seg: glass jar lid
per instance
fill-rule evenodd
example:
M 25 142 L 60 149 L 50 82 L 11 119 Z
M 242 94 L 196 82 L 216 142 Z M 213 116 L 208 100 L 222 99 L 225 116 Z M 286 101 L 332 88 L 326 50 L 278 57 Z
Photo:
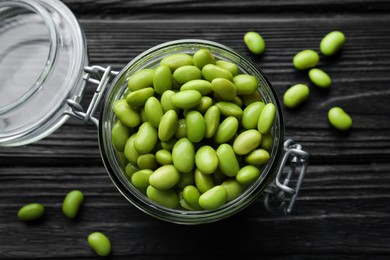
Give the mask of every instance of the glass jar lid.
M 0 128 L 0 146 L 13 146 L 27 144 L 38 140 L 50 134 L 63 124 L 68 117 L 67 112 L 70 108 L 66 104 L 66 99 L 80 99 L 85 85 L 83 78 L 83 69 L 88 62 L 85 37 L 74 15 L 64 4 L 57 0 L 16 0 L 0 2 Z

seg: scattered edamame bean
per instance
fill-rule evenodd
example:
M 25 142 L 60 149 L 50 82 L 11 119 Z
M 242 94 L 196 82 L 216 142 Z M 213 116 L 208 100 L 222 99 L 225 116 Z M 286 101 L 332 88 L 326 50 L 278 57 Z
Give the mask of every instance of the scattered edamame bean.
M 310 91 L 307 85 L 303 84 L 295 84 L 286 91 L 283 96 L 283 101 L 285 106 L 289 108 L 293 108 L 297 107 L 305 101 L 306 101 L 309 95 Z
M 244 41 L 248 49 L 253 53 L 258 55 L 263 53 L 264 52 L 266 47 L 265 42 L 263 38 L 258 32 L 250 31 L 251 32 L 247 32 L 244 36 Z
M 204 209 L 209 210 L 213 210 L 218 208 L 224 204 L 226 202 L 227 198 L 227 193 L 224 187 L 220 185 L 217 185 L 207 191 L 201 195 L 200 194 L 199 201 L 199 205 Z
M 108 237 L 104 234 L 100 232 L 94 232 L 88 235 L 88 242 L 89 246 L 93 249 L 96 254 L 103 257 L 109 255 L 111 252 L 111 243 Z
M 299 52 L 294 56 L 293 60 L 293 64 L 296 69 L 301 70 L 302 70 L 314 67 L 318 64 L 319 60 L 319 55 L 314 51 L 309 49 L 307 50 L 303 50 Z
M 270 103 L 269 103 L 265 105 L 260 114 L 258 122 L 258 131 L 262 134 L 268 133 L 270 130 L 274 122 L 276 115 L 276 108 L 274 104 Z
M 342 32 L 338 31 L 333 31 L 324 36 L 320 43 L 320 50 L 323 55 L 328 56 L 333 55 L 340 51 L 343 46 L 344 46 L 345 42 L 345 36 Z
M 342 108 L 338 107 L 332 107 L 328 112 L 328 119 L 331 125 L 340 130 L 345 131 L 351 128 L 352 126 L 352 120 L 351 118 Z
M 20 220 L 25 221 L 31 221 L 36 220 L 40 218 L 44 215 L 45 209 L 43 205 L 39 203 L 31 203 L 26 205 L 25 205 L 19 209 L 17 215 Z
M 79 190 L 72 190 L 66 195 L 62 205 L 62 210 L 66 217 L 70 219 L 71 219 L 75 218 L 78 212 L 80 207 L 84 200 L 84 196 L 82 192 Z
M 311 81 L 317 86 L 323 88 L 327 88 L 331 85 L 332 81 L 328 74 L 324 71 L 320 69 L 316 68 L 311 68 L 313 69 L 310 69 L 308 74 Z

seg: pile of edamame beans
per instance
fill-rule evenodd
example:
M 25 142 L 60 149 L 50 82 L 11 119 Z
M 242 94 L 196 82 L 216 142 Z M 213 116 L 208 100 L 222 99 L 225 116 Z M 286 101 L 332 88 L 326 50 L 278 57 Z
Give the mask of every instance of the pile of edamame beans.
M 261 168 L 270 158 L 270 151 L 273 141 L 271 131 L 276 115 L 276 108 L 274 104 L 264 102 L 258 91 L 259 82 L 254 76 L 242 73 L 237 65 L 227 60 L 218 59 L 207 49 L 198 49 L 193 54 L 181 53 L 170 54 L 161 59 L 157 67 L 141 69 L 129 77 L 127 84 L 128 90 L 122 98 L 114 102 L 113 109 L 117 119 L 112 128 L 112 139 L 115 149 L 127 159 L 126 174 L 132 185 L 147 196 L 152 201 L 164 207 L 187 210 L 214 210 L 238 197 L 246 187 L 258 179 L 261 174 Z

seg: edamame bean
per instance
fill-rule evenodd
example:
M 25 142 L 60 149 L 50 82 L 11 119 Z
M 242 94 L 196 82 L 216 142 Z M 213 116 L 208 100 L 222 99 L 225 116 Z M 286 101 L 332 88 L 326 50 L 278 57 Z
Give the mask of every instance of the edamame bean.
M 345 43 L 345 36 L 342 32 L 338 31 L 334 31 L 329 33 L 321 40 L 320 45 L 320 50 L 323 55 L 328 56 L 333 55 L 340 51 L 344 45 Z
M 258 131 L 262 134 L 268 133 L 270 130 L 274 122 L 276 115 L 276 108 L 274 104 L 270 103 L 269 103 L 265 105 L 260 115 L 258 122 Z
M 254 102 L 246 107 L 243 112 L 241 119 L 242 126 L 246 129 L 253 129 L 257 128 L 259 118 L 263 108 L 264 108 L 265 104 L 260 101 L 256 101 L 258 102 Z
M 195 90 L 201 93 L 201 95 L 207 95 L 212 91 L 211 84 L 210 82 L 202 79 L 196 79 L 189 81 L 182 85 L 180 89 L 180 91 L 189 90 Z
M 162 141 L 167 141 L 173 137 L 178 127 L 178 117 L 177 113 L 173 110 L 168 110 L 162 117 L 160 121 L 160 123 L 158 127 L 158 138 Z
M 154 95 L 154 90 L 152 87 L 148 87 L 146 88 L 140 89 L 129 93 L 126 98 L 126 102 L 132 107 L 137 107 L 144 106 L 147 100 Z
M 187 185 L 183 190 L 183 194 L 182 192 L 183 198 L 192 209 L 197 210 L 201 209 L 200 205 L 199 204 L 199 199 L 200 195 L 201 195 L 199 191 L 196 187 L 192 185 Z
M 186 186 L 191 185 L 195 185 L 194 172 L 195 171 L 189 171 L 191 172 L 183 173 L 181 171 L 179 182 L 178 180 L 177 187 L 179 187 L 180 189 L 184 189 Z
M 165 57 L 160 61 L 160 65 L 164 65 L 169 67 L 173 73 L 177 68 L 187 65 L 192 65 L 193 63 L 193 59 L 190 55 L 182 53 L 178 53 L 176 54 L 172 54 Z
M 159 165 L 158 164 L 157 162 L 154 154 L 148 153 L 150 154 L 142 154 L 138 157 L 137 162 L 137 166 L 141 169 L 149 169 L 153 170 L 157 169 Z
M 189 112 L 188 113 L 186 117 L 186 123 L 187 137 L 191 142 L 196 143 L 200 142 L 204 137 L 206 132 L 206 126 L 204 118 L 200 112 L 193 110 Z
M 265 50 L 266 47 L 265 42 L 263 38 L 258 32 L 250 31 L 251 32 L 247 32 L 244 36 L 244 41 L 247 47 L 253 54 L 258 54 L 256 55 L 262 54 Z
M 178 139 L 174 137 L 173 137 L 167 141 L 161 141 L 160 143 L 162 148 L 169 151 L 172 151 L 173 147 L 177 141 Z
M 252 94 L 257 91 L 258 85 L 258 81 L 255 76 L 245 74 L 241 74 L 239 75 L 238 75 L 233 78 L 233 82 L 237 89 L 237 95 L 247 95 Z
M 313 68 L 311 69 L 310 69 L 308 74 L 310 79 L 313 83 L 319 87 L 323 88 L 327 88 L 331 85 L 332 81 L 328 74 L 322 70 L 317 68 Z
M 214 136 L 214 142 L 220 144 L 225 143 L 231 140 L 236 133 L 238 129 L 239 125 L 238 119 L 232 116 L 230 116 L 226 118 L 220 123 Z
M 172 165 L 163 165 L 154 171 L 152 175 L 149 177 L 149 181 L 150 185 L 157 189 L 162 190 L 166 190 L 171 188 L 177 184 L 179 180 L 180 176 L 180 174 L 178 170 Z
M 239 117 L 241 116 L 243 111 L 242 110 L 239 106 L 231 102 L 224 101 L 220 101 L 215 104 L 219 109 L 221 114 L 227 117 L 230 116 Z
M 202 78 L 202 74 L 200 69 L 198 67 L 191 65 L 184 65 L 186 66 L 182 66 L 176 69 L 173 74 L 173 77 L 178 83 L 183 84 L 192 80 L 200 79 Z
M 154 70 L 150 69 L 141 69 L 133 74 L 129 79 L 128 82 L 128 87 L 131 92 L 136 91 L 144 88 L 153 87 L 153 80 Z
M 202 69 L 202 75 L 204 79 L 210 82 L 214 79 L 219 78 L 223 78 L 232 81 L 233 77 L 232 73 L 229 71 L 214 64 L 206 64 Z
M 84 196 L 82 192 L 79 190 L 72 190 L 66 195 L 62 205 L 62 211 L 67 218 L 71 219 L 75 218 L 80 208 L 80 207 L 84 200 Z
M 194 90 L 186 90 L 175 93 L 173 96 L 172 94 L 171 100 L 173 105 L 179 108 L 186 109 L 190 109 L 198 105 L 200 102 L 202 96 L 198 91 Z
M 231 101 L 236 97 L 237 93 L 237 89 L 235 85 L 230 81 L 226 79 L 222 78 L 216 78 L 211 81 L 211 87 L 214 92 L 224 100 L 229 101 Z
M 227 193 L 227 196 L 226 201 L 231 201 L 238 197 L 241 193 L 243 188 L 241 184 L 238 183 L 236 179 L 231 178 L 226 180 L 220 185 L 224 187 Z
M 311 50 L 302 50 L 295 55 L 293 59 L 293 64 L 296 69 L 301 70 L 302 70 L 314 67 L 318 64 L 319 60 L 319 56 L 315 51 Z
M 217 185 L 212 188 L 201 195 L 200 194 L 199 201 L 199 205 L 204 209 L 209 210 L 213 210 L 218 208 L 222 206 L 226 201 L 227 197 L 227 193 L 224 187 L 220 185 Z
M 196 169 L 194 173 L 194 178 L 195 184 L 200 193 L 203 193 L 212 188 L 215 186 L 214 183 L 214 179 L 213 181 L 212 175 L 203 173 L 198 169 Z
M 254 182 L 260 175 L 260 169 L 255 166 L 251 165 L 247 165 L 240 169 L 236 177 L 237 182 L 242 185 L 246 185 Z
M 216 151 L 218 159 L 218 168 L 226 175 L 230 177 L 232 177 L 236 176 L 239 170 L 240 166 L 235 153 L 231 145 L 224 143 L 226 144 L 221 144 L 217 149 Z
M 39 203 L 31 203 L 26 205 L 25 205 L 19 209 L 17 215 L 20 220 L 25 221 L 31 221 L 36 220 L 40 218 L 44 215 L 45 209 L 43 205 Z
M 158 128 L 160 123 L 160 121 L 164 114 L 163 109 L 159 101 L 156 97 L 152 96 L 153 97 L 148 98 L 145 104 L 144 108 L 146 116 L 149 122 L 153 127 Z
M 131 133 L 131 129 L 126 126 L 122 124 L 120 120 L 117 120 L 113 126 L 112 128 L 112 132 L 111 137 L 112 135 L 112 141 L 114 146 L 117 151 L 122 152 L 124 151 L 125 144 Z
M 237 65 L 231 62 L 230 62 L 223 60 L 219 60 L 215 62 L 216 65 L 229 71 L 230 71 L 233 76 L 234 76 L 238 75 L 239 71 L 239 69 Z
M 134 145 L 134 141 L 137 133 L 135 133 L 128 138 L 124 149 L 124 154 L 127 160 L 135 165 L 137 164 L 138 156 L 139 158 L 140 154 L 137 150 Z
M 182 118 L 178 120 L 178 125 L 174 135 L 175 135 L 176 138 L 179 139 L 186 137 L 187 137 L 187 132 L 186 119 L 184 118 Z
M 104 234 L 100 232 L 94 232 L 88 235 L 88 242 L 89 246 L 93 249 L 96 254 L 103 257 L 109 255 L 111 252 L 111 243 L 108 237 Z
M 204 116 L 204 118 L 206 126 L 206 130 L 205 137 L 208 138 L 213 137 L 217 130 L 219 125 L 220 117 L 220 111 L 218 107 L 214 105 L 215 106 L 211 106 L 206 112 Z
M 156 128 L 155 128 L 148 122 L 144 122 L 139 128 L 134 140 L 134 146 L 137 151 L 141 154 L 144 154 L 149 153 L 152 151 L 156 144 L 158 139 L 158 134 Z
M 202 114 L 204 114 L 213 104 L 213 99 L 211 97 L 207 96 L 202 96 L 200 103 L 194 108 L 194 109 L 198 111 Z
M 264 149 L 256 149 L 252 151 L 244 158 L 244 159 L 246 163 L 257 166 L 262 165 L 267 162 L 270 158 L 269 152 Z
M 154 202 L 162 206 L 169 208 L 176 208 L 179 204 L 179 200 L 178 196 L 175 191 L 171 189 L 165 190 L 160 190 L 155 188 L 151 185 L 149 185 L 146 190 L 147 197 Z
M 158 151 L 157 151 L 155 155 L 156 160 L 160 165 L 164 165 L 171 164 L 173 163 L 172 159 L 172 155 L 168 150 L 162 149 Z
M 289 108 L 293 108 L 297 107 L 308 99 L 308 98 L 310 91 L 307 85 L 303 84 L 296 84 L 292 86 L 284 93 L 283 98 L 284 105 Z
M 113 106 L 113 110 L 116 116 L 121 122 L 123 124 L 128 127 L 135 127 L 139 125 L 141 121 L 140 115 L 137 112 L 137 111 L 129 106 L 125 99 L 122 99 L 115 101 Z
M 210 174 L 214 172 L 217 169 L 218 165 L 218 158 L 216 154 L 216 152 L 212 147 L 208 145 L 204 145 L 198 149 L 195 155 L 195 164 L 198 169 L 203 173 L 206 174 Z
M 254 129 L 250 129 L 243 132 L 236 137 L 233 143 L 233 149 L 236 154 L 240 155 L 244 155 L 249 153 L 255 149 L 260 145 L 262 136 L 261 133 Z
M 181 172 L 189 172 L 194 168 L 195 160 L 195 149 L 193 143 L 187 138 L 180 138 L 174 145 L 172 151 L 172 157 L 173 163 L 177 170 Z
M 153 174 L 153 170 L 149 169 L 143 169 L 136 172 L 132 175 L 131 180 L 132 185 L 138 189 L 142 190 L 147 188 L 150 185 L 149 180 L 150 176 Z
M 154 89 L 157 94 L 162 95 L 165 91 L 170 90 L 171 90 L 173 86 L 172 77 L 172 73 L 169 67 L 167 66 L 159 66 L 155 69 L 153 77 L 153 85 Z
M 328 112 L 328 119 L 331 125 L 337 129 L 340 130 L 345 131 L 351 128 L 352 126 L 352 119 L 342 108 L 338 107 L 332 107 Z
M 127 176 L 130 181 L 132 176 L 135 172 L 136 172 L 140 170 L 137 166 L 130 162 L 128 163 L 127 163 L 125 168 L 126 176 Z
M 273 138 L 271 134 L 272 133 L 264 133 L 266 134 L 262 134 L 262 140 L 260 146 L 262 148 L 268 151 L 270 151 L 272 147 L 273 143 Z
M 179 108 L 174 105 L 173 106 L 172 100 L 172 96 L 176 95 L 175 94 L 175 92 L 171 90 L 166 90 L 161 96 L 160 102 L 164 112 L 165 113 L 170 110 L 174 110 L 177 114 L 179 112 Z
M 241 98 L 243 102 L 244 106 L 247 106 L 254 102 L 261 101 L 263 101 L 259 91 L 256 91 L 251 94 L 244 95 L 240 95 Z
M 215 64 L 215 59 L 211 52 L 207 49 L 200 49 L 196 51 L 193 56 L 193 64 L 200 69 L 202 69 L 205 65 L 210 64 Z

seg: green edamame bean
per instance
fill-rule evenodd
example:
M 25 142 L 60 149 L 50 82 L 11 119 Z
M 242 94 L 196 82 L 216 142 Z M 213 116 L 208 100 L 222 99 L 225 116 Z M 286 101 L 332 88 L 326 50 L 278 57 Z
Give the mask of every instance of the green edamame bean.
M 219 125 L 220 117 L 220 111 L 218 107 L 214 105 L 215 106 L 211 106 L 206 112 L 204 116 L 204 118 L 206 126 L 206 130 L 205 137 L 208 138 L 213 137 L 217 130 Z
M 254 129 L 249 129 L 239 134 L 235 139 L 233 143 L 233 149 L 236 154 L 240 155 L 244 155 L 249 153 L 255 149 L 260 145 L 262 137 L 261 133 Z
M 134 141 L 137 133 L 135 133 L 128 138 L 124 149 L 124 154 L 127 160 L 135 165 L 137 164 L 138 156 L 139 158 L 140 154 L 137 150 L 134 145 Z
M 153 170 L 149 169 L 142 169 L 132 174 L 131 181 L 132 185 L 138 189 L 142 190 L 147 188 L 150 185 L 149 180 L 150 176 L 153 174 Z
M 202 96 L 203 95 L 207 95 L 212 91 L 211 84 L 210 82 L 202 79 L 195 79 L 190 81 L 189 81 L 182 85 L 180 89 L 180 91 L 189 90 L 195 90 L 200 92 Z
M 241 193 L 243 188 L 242 185 L 237 182 L 237 180 L 236 180 L 232 178 L 226 180 L 220 185 L 224 187 L 227 193 L 227 196 L 226 201 L 231 201 L 238 197 Z
M 226 201 L 227 197 L 227 193 L 224 187 L 220 185 L 217 185 L 212 188 L 199 196 L 199 204 L 201 208 L 208 210 L 213 210 L 218 208 L 222 206 Z
M 179 180 L 180 176 L 180 172 L 176 169 L 174 165 L 163 165 L 154 171 L 152 175 L 149 177 L 149 181 L 150 185 L 157 189 L 162 190 L 167 190 L 171 188 L 177 184 Z
M 157 130 L 148 122 L 144 122 L 139 128 L 134 140 L 134 146 L 137 151 L 141 154 L 143 154 L 150 153 L 156 145 L 157 144 L 158 136 Z
M 32 203 L 25 205 L 19 209 L 17 215 L 20 220 L 25 221 L 32 221 L 40 218 L 44 215 L 45 209 L 43 205 L 39 203 Z
M 174 145 L 172 151 L 172 158 L 174 166 L 181 172 L 189 172 L 194 168 L 195 160 L 195 149 L 193 143 L 187 138 L 180 138 Z
M 236 97 L 237 93 L 237 89 L 235 85 L 230 81 L 226 79 L 222 78 L 216 78 L 211 81 L 211 87 L 214 92 L 215 93 L 224 100 L 229 101 L 231 101 Z
M 269 103 L 265 105 L 260 115 L 258 122 L 258 131 L 262 134 L 269 132 L 274 122 L 276 115 L 276 108 L 274 104 L 270 103 Z
M 345 131 L 351 128 L 352 126 L 352 119 L 342 108 L 338 107 L 332 107 L 328 112 L 328 119 L 331 125 L 335 127 L 336 129 L 340 130 Z
M 198 111 L 202 114 L 204 114 L 213 104 L 213 99 L 211 97 L 207 96 L 202 96 L 200 103 L 194 108 L 194 109 Z
M 161 96 L 160 102 L 164 112 L 165 113 L 170 110 L 174 110 L 177 114 L 179 112 L 179 108 L 174 105 L 173 104 L 171 99 L 173 98 L 171 97 L 175 95 L 175 92 L 171 90 L 166 90 Z
M 206 126 L 205 121 L 203 115 L 199 112 L 195 110 L 191 110 L 186 116 L 186 123 L 187 137 L 191 142 L 195 143 L 199 142 L 204 138 L 206 131 Z
M 182 118 L 178 120 L 178 125 L 174 135 L 175 135 L 176 138 L 179 139 L 186 137 L 187 137 L 187 132 L 186 119 L 184 118 Z
M 218 159 L 218 168 L 226 175 L 230 177 L 232 177 L 236 176 L 239 170 L 239 163 L 235 153 L 231 145 L 224 143 L 226 144 L 221 144 L 217 149 L 216 151 Z
M 260 169 L 252 165 L 247 165 L 240 169 L 236 177 L 237 182 L 242 185 L 246 185 L 252 183 L 260 176 Z
M 120 152 L 123 152 L 126 142 L 129 137 L 131 133 L 131 129 L 126 126 L 122 124 L 120 120 L 117 120 L 113 126 L 111 135 L 112 137 L 112 141 L 115 149 Z
M 211 52 L 207 49 L 200 49 L 196 51 L 193 56 L 193 64 L 200 69 L 202 69 L 205 65 L 210 64 L 215 64 L 215 59 Z
M 264 103 L 260 101 L 256 101 L 246 107 L 243 112 L 241 120 L 242 126 L 246 129 L 253 129 L 257 128 L 258 122 L 258 120 L 263 109 L 265 105 Z
M 216 65 L 229 71 L 230 71 L 233 76 L 234 76 L 238 75 L 239 71 L 239 69 L 237 65 L 231 62 L 230 62 L 223 60 L 219 60 L 215 62 Z
M 149 97 L 146 102 L 144 108 L 146 116 L 149 122 L 152 126 L 156 128 L 159 127 L 160 121 L 164 114 L 163 109 L 159 101 L 156 97 L 152 96 L 153 97 Z
M 180 174 L 180 178 L 177 184 L 177 187 L 181 188 L 179 189 L 184 189 L 186 186 L 191 185 L 195 185 L 194 175 L 194 171 L 190 171 L 190 172 Z
M 226 118 L 220 123 L 214 136 L 214 142 L 220 144 L 225 143 L 231 140 L 236 133 L 238 129 L 239 125 L 238 119 L 232 116 L 230 116 Z
M 332 81 L 328 74 L 322 70 L 317 68 L 311 68 L 308 74 L 310 79 L 313 83 L 319 87 L 323 88 L 327 88 L 331 85 Z
M 160 150 L 158 150 L 155 155 L 156 160 L 160 165 L 164 165 L 171 164 L 173 163 L 172 159 L 172 155 L 168 150 L 162 149 Z
M 127 163 L 125 168 L 126 176 L 127 176 L 130 181 L 132 176 L 135 172 L 136 172 L 140 170 L 136 165 L 130 162 L 128 163 Z
M 255 76 L 245 74 L 241 74 L 239 75 L 238 75 L 233 78 L 233 82 L 237 89 L 237 95 L 247 95 L 252 94 L 257 91 L 258 87 L 258 81 Z
M 80 207 L 84 200 L 84 196 L 82 192 L 79 190 L 72 190 L 66 195 L 62 205 L 62 211 L 67 218 L 71 219 L 75 218 L 80 208 Z
M 173 77 L 178 83 L 183 84 L 192 80 L 200 79 L 202 78 L 202 74 L 200 69 L 198 67 L 191 65 L 184 65 L 186 66 L 182 66 L 176 69 L 173 74 Z
M 263 149 L 256 149 L 252 151 L 243 159 L 249 164 L 254 165 L 261 165 L 267 162 L 270 158 L 270 156 L 267 150 Z
M 173 86 L 173 82 L 172 73 L 169 67 L 167 66 L 159 66 L 155 69 L 153 77 L 153 85 L 154 89 L 157 94 L 162 95 L 165 91 L 170 90 L 171 90 Z
M 243 106 L 243 102 L 241 98 L 238 96 L 236 96 L 232 102 L 238 106 L 241 107 Z
M 305 101 L 306 101 L 309 95 L 310 91 L 307 85 L 303 84 L 296 84 L 292 86 L 284 93 L 283 98 L 284 105 L 289 108 L 293 108 L 297 107 Z
M 218 158 L 216 154 L 216 152 L 212 147 L 208 145 L 204 145 L 198 149 L 195 155 L 195 164 L 198 169 L 203 173 L 206 174 L 210 174 L 214 172 L 217 169 L 218 165 Z
M 244 36 L 244 41 L 247 47 L 253 54 L 258 54 L 256 55 L 262 54 L 265 50 L 266 47 L 265 42 L 263 38 L 258 32 L 250 31 L 251 32 L 247 32 Z
M 108 237 L 104 234 L 100 232 L 94 232 L 88 235 L 88 242 L 89 246 L 93 249 L 96 254 L 103 257 L 109 255 L 111 252 L 111 243 Z
M 344 45 L 345 43 L 345 36 L 342 32 L 338 31 L 334 31 L 329 33 L 321 40 L 320 45 L 320 50 L 323 55 L 328 56 L 333 55 L 340 51 Z
M 314 67 L 318 64 L 319 60 L 319 56 L 315 51 L 311 50 L 302 50 L 295 55 L 293 59 L 293 64 L 296 69 L 301 70 L 302 70 Z
M 169 208 L 176 208 L 179 204 L 179 200 L 178 196 L 175 191 L 171 189 L 165 190 L 161 190 L 157 189 L 150 185 L 149 185 L 146 190 L 147 197 L 154 202 L 162 206 Z
M 192 209 L 197 210 L 201 209 L 199 205 L 199 199 L 200 195 L 201 195 L 199 191 L 196 187 L 192 185 L 187 185 L 183 190 L 183 194 L 182 192 L 183 198 Z
M 231 102 L 224 101 L 220 101 L 215 104 L 219 109 L 221 114 L 227 117 L 230 116 L 239 117 L 241 116 L 243 112 L 241 108 L 237 105 Z
M 137 162 L 137 166 L 141 169 L 149 169 L 153 170 L 158 168 L 158 166 L 159 166 L 157 162 L 154 154 L 148 153 L 150 154 L 142 154 L 138 157 Z
M 121 122 L 123 124 L 128 127 L 135 127 L 139 125 L 141 121 L 141 120 L 140 116 L 136 110 L 129 106 L 125 99 L 122 99 L 115 101 L 113 106 L 113 110 L 116 116 Z
M 202 69 L 202 74 L 204 79 L 210 82 L 214 79 L 219 78 L 223 78 L 232 81 L 233 77 L 232 73 L 229 71 L 214 64 L 206 64 Z
M 270 151 L 272 147 L 273 143 L 273 135 L 272 137 L 271 133 L 264 133 L 266 134 L 262 134 L 262 140 L 260 146 L 262 148 L 268 151 Z
M 153 80 L 154 70 L 150 69 L 141 69 L 133 74 L 129 79 L 128 82 L 128 87 L 131 92 L 136 91 L 145 88 L 152 87 L 153 85 Z
M 132 107 L 137 107 L 144 106 L 147 100 L 154 95 L 154 89 L 151 87 L 147 87 L 149 88 L 145 88 L 138 90 L 134 91 L 130 93 L 126 96 L 126 102 Z
M 160 123 L 158 127 L 158 138 L 162 141 L 167 141 L 173 137 L 178 127 L 178 117 L 177 113 L 173 110 L 168 110 L 162 117 L 160 121 Z
M 263 101 L 259 91 L 256 91 L 251 94 L 244 95 L 240 95 L 240 96 L 242 100 L 244 105 L 247 106 L 254 102 L 261 101 Z
M 186 109 L 190 109 L 198 105 L 200 102 L 202 96 L 198 91 L 194 90 L 186 90 L 175 93 L 171 98 L 171 101 L 173 105 L 179 108 Z
M 194 176 L 195 185 L 197 189 L 198 189 L 200 193 L 203 193 L 210 189 L 214 187 L 214 181 L 212 177 L 212 175 L 202 173 L 199 169 L 195 169 Z
M 163 66 L 163 65 L 168 66 L 171 70 L 173 72 L 178 68 L 182 66 L 189 65 L 193 65 L 193 59 L 190 55 L 182 53 L 178 53 L 176 54 L 172 54 L 165 57 L 160 61 L 160 65 Z
M 173 137 L 167 141 L 161 141 L 160 143 L 162 148 L 169 151 L 172 151 L 173 147 L 177 141 L 178 139 L 174 137 Z

